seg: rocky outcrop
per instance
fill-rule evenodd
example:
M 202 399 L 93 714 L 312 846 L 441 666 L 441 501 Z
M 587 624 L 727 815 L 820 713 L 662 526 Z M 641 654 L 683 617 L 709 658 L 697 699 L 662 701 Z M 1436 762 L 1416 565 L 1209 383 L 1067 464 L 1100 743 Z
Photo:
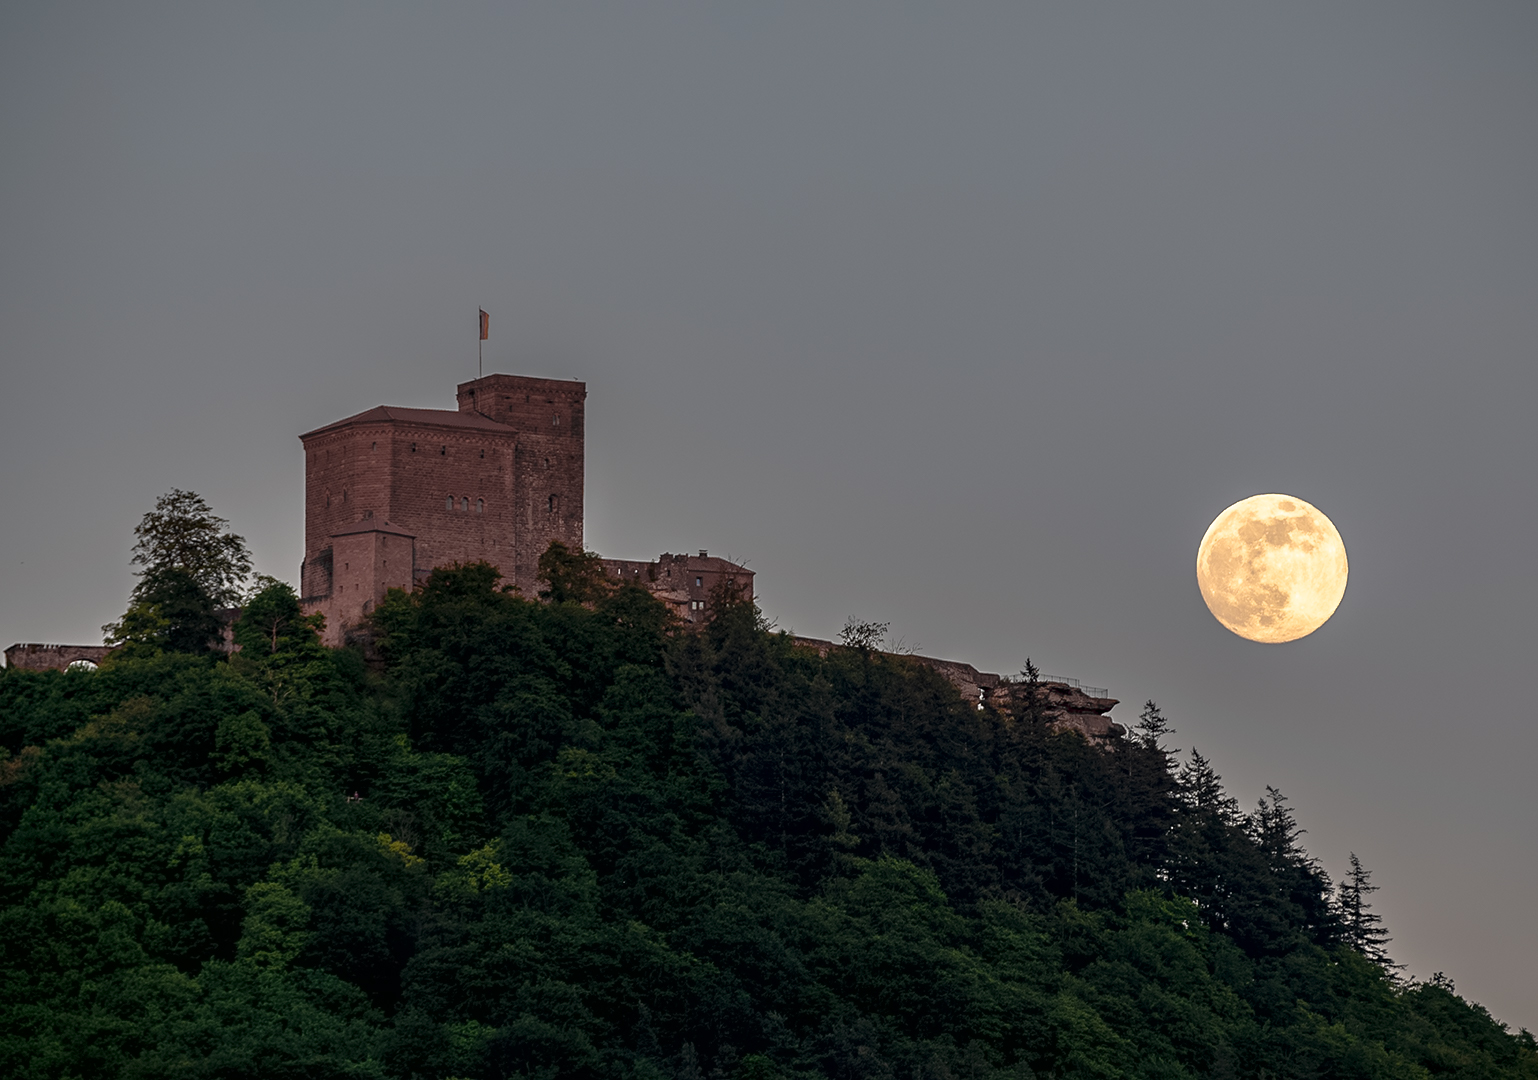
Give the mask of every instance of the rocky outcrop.
M 1106 715 L 1119 703 L 1119 699 L 1088 692 L 1099 688 L 1084 688 L 1077 681 L 1042 675 L 1036 683 L 1036 703 L 1043 717 L 1057 730 L 1077 732 L 1088 741 L 1108 741 L 1126 733 L 1126 729 Z M 1022 714 L 1029 708 L 1028 684 L 1023 680 L 980 671 L 968 663 L 913 654 L 882 654 L 898 656 L 936 671 L 953 684 L 963 699 L 975 703 L 979 709 L 990 708 L 1012 718 Z M 797 636 L 792 639 L 797 646 L 817 650 L 820 656 L 846 647 L 827 640 Z

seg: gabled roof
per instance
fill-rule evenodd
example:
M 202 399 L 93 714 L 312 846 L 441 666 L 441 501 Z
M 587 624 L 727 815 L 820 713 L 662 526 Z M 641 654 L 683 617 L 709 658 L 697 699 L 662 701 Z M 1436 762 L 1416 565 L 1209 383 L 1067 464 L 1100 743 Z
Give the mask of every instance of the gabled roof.
M 410 408 L 380 405 L 355 415 L 334 422 L 300 435 L 303 439 L 355 424 L 370 423 L 402 423 L 423 426 L 432 426 L 464 430 L 479 430 L 502 433 L 514 432 L 515 428 L 490 419 L 478 413 L 445 410 Z

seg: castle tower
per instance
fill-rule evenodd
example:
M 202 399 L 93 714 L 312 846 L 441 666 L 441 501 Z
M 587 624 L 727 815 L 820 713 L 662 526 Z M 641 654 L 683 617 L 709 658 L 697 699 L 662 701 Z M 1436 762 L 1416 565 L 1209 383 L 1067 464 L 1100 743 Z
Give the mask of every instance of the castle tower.
M 458 411 L 379 406 L 300 436 L 306 455 L 305 555 L 300 574 L 305 609 L 326 613 L 326 644 L 338 646 L 391 587 L 409 589 L 437 567 L 457 562 L 488 561 L 527 596 L 535 595 L 538 556 L 556 539 L 581 551 L 583 532 L 585 383 L 495 374 L 458 386 Z

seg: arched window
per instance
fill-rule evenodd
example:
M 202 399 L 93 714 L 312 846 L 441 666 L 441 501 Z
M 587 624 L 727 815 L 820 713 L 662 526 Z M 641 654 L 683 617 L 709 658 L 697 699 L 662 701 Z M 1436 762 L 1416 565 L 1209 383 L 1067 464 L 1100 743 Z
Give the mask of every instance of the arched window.
M 553 426 L 558 427 L 560 426 L 560 414 L 554 414 L 552 420 Z
M 454 507 L 454 497 L 451 495 L 446 498 L 446 502 L 445 509 L 452 511 Z
M 483 499 L 478 499 L 476 503 L 476 513 L 483 513 L 485 504 Z
M 553 513 L 558 509 L 559 501 L 559 496 L 555 494 L 550 494 L 548 501 L 548 508 L 549 512 Z
M 467 495 L 462 498 L 461 509 L 463 511 L 468 512 L 469 508 L 469 499 Z
M 446 456 L 446 445 L 440 447 L 440 456 Z

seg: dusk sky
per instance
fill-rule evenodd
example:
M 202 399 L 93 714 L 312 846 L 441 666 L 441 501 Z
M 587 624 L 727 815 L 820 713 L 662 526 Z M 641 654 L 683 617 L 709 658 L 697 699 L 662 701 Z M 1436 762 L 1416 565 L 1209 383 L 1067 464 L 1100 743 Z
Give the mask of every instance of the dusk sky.
M 85 4 L 11 0 L 0 22 L 0 638 L 90 644 L 127 606 L 134 524 L 171 487 L 197 490 L 249 541 L 258 570 L 296 583 L 303 542 L 303 432 L 378 404 L 454 409 L 455 384 L 476 376 L 476 308 L 492 313 L 485 369 L 587 382 L 587 546 L 609 557 L 704 549 L 751 564 L 765 615 L 784 629 L 831 638 L 850 616 L 889 623 L 894 643 L 1008 674 L 1025 663 L 1111 689 L 1125 724 L 1152 697 L 1248 809 L 1271 783 L 1293 800 L 1309 846 L 1338 880 L 1352 851 L 1371 869 L 1394 958 L 1420 979 L 1441 971 L 1504 1022 L 1538 1028 L 1538 716 L 1530 683 L 1538 647 L 1538 420 L 1538 6 L 1529 3 L 1054 4 Z M 1348 548 L 1351 584 L 1332 621 L 1291 645 L 1254 645 L 1219 626 L 1197 592 L 1194 555 L 1206 527 L 1231 502 L 1265 491 L 1302 497 L 1331 517 Z

